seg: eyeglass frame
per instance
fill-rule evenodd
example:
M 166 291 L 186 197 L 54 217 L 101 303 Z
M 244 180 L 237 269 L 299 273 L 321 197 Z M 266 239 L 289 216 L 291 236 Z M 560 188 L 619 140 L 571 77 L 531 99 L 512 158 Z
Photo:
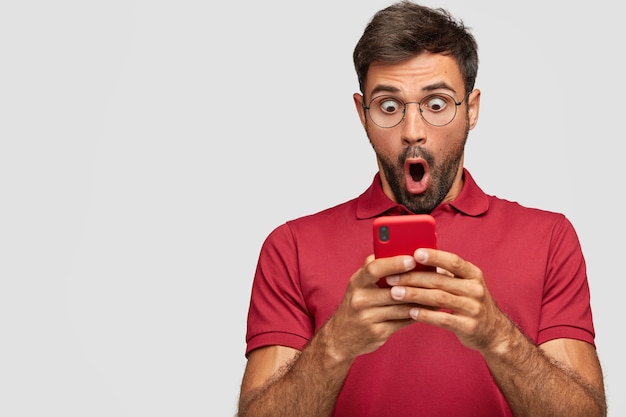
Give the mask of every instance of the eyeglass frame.
M 433 93 L 425 96 L 419 101 L 405 102 L 401 99 L 392 95 L 381 95 L 373 97 L 369 102 L 369 105 L 362 104 L 362 108 L 366 111 L 367 114 L 370 114 L 370 118 L 375 125 L 381 128 L 386 129 L 394 128 L 404 121 L 406 114 L 407 104 L 418 104 L 418 108 L 420 116 L 424 122 L 433 127 L 442 127 L 446 126 L 454 121 L 459 106 L 468 98 L 472 91 L 468 91 L 461 101 L 457 102 L 452 95 L 445 93 Z M 455 105 L 453 117 L 446 123 L 441 125 L 437 125 L 430 122 L 423 116 L 423 111 L 421 107 L 421 102 L 432 96 L 436 96 L 439 95 L 444 95 L 450 97 Z M 381 126 L 375 122 L 370 113 L 371 103 L 379 97 L 389 97 L 397 100 L 403 104 L 402 118 L 395 124 L 391 126 Z

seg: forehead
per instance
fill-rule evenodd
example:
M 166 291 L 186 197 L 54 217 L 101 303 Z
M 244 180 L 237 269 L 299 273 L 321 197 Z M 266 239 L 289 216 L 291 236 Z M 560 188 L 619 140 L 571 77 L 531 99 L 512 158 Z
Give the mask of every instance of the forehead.
M 458 95 L 464 94 L 464 83 L 459 67 L 455 59 L 447 55 L 425 52 L 402 62 L 392 64 L 377 62 L 371 64 L 368 70 L 365 88 L 365 95 L 371 95 L 381 91 L 402 95 L 407 97 L 416 96 L 435 90 L 445 90 Z

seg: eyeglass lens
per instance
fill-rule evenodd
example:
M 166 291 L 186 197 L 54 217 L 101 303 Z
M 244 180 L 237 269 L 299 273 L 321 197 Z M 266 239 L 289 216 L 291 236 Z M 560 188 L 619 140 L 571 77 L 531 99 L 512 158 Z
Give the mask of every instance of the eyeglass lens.
M 441 93 L 426 96 L 419 102 L 414 102 L 406 103 L 396 97 L 390 96 L 379 96 L 372 99 L 368 108 L 369 113 L 372 120 L 378 126 L 387 128 L 396 126 L 402 121 L 405 115 L 407 104 L 418 104 L 422 118 L 428 123 L 434 126 L 443 126 L 449 124 L 454 118 L 456 114 L 457 103 L 451 96 Z

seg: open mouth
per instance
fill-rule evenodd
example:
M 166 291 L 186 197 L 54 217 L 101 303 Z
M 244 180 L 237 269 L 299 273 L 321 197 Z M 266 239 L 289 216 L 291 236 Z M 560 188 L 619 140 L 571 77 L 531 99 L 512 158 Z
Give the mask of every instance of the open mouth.
M 409 166 L 409 171 L 410 175 L 413 180 L 413 181 L 417 182 L 421 181 L 424 176 L 425 172 L 424 164 L 420 163 L 411 163 Z
M 405 160 L 405 185 L 408 192 L 414 194 L 420 194 L 426 191 L 430 182 L 429 170 L 427 162 L 422 158 L 413 158 L 409 160 Z

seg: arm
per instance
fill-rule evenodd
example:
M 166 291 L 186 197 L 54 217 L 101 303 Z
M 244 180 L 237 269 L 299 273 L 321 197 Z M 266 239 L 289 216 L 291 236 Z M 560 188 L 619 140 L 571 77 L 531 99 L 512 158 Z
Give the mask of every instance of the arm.
M 241 388 L 238 417 L 291 415 L 304 416 L 331 416 L 342 385 L 350 366 L 349 362 L 334 361 L 325 353 L 321 336 L 317 336 L 302 352 L 282 346 L 270 346 L 253 351 L 249 357 Z
M 529 416 L 597 417 L 606 416 L 606 406 L 601 369 L 594 347 L 584 342 L 565 339 L 552 340 L 537 348 L 497 306 L 486 286 L 482 272 L 475 266 L 454 254 L 436 250 L 420 250 L 415 255 L 418 262 L 439 267 L 439 273 L 421 273 L 405 274 L 390 282 L 394 286 L 390 292 L 394 299 L 430 307 L 426 308 L 413 308 L 409 314 L 415 320 L 453 331 L 464 345 L 481 353 L 495 380 L 516 417 Z
M 291 348 L 276 346 L 260 348 L 250 353 L 242 382 L 238 417 L 292 415 L 318 417 L 331 416 L 344 381 L 354 360 L 360 355 L 376 350 L 397 330 L 413 323 L 409 316 L 410 305 L 392 300 L 389 291 L 378 288 L 375 284 L 381 277 L 411 270 L 416 262 L 409 256 L 375 260 L 370 256 L 362 267 L 351 277 L 344 297 L 335 313 L 319 330 L 301 352 Z
M 568 339 L 560 339 L 549 341 L 537 348 L 524 336 L 518 330 L 504 350 L 486 351 L 484 355 L 498 385 L 505 396 L 516 416 L 540 416 L 544 415 L 571 416 L 606 416 L 606 406 L 601 368 L 594 347 L 586 342 Z

